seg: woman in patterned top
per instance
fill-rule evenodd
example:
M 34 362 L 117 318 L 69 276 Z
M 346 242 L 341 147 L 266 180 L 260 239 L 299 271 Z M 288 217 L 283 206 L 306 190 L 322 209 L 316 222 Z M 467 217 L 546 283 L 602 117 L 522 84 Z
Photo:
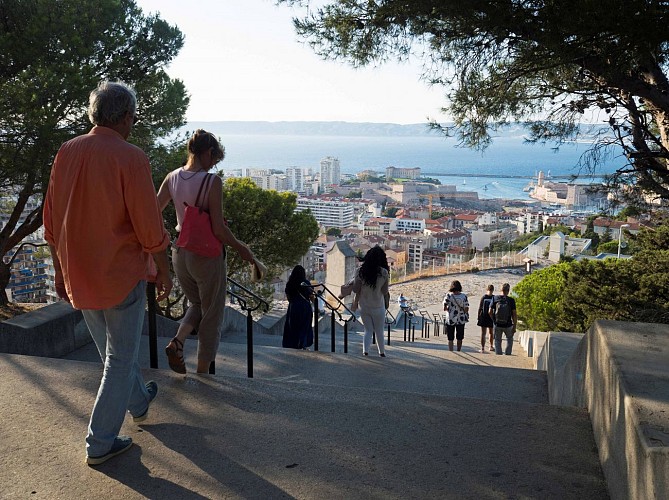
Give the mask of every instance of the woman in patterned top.
M 469 318 L 469 305 L 467 297 L 462 291 L 461 283 L 457 280 L 453 280 L 449 292 L 444 298 L 443 305 L 444 311 L 448 311 L 448 321 L 446 326 L 446 330 L 449 343 L 449 350 L 453 352 L 454 343 L 454 339 L 457 339 L 457 351 L 461 351 L 465 325 Z

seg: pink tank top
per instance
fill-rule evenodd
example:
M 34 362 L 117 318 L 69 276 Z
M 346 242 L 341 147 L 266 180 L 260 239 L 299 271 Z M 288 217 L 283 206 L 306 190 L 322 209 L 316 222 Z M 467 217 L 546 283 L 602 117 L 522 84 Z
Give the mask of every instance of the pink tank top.
M 171 172 L 168 177 L 168 185 L 171 197 L 175 206 L 177 219 L 176 231 L 180 231 L 185 211 L 185 207 L 184 202 L 191 206 L 194 206 L 198 192 L 203 181 L 208 173 L 204 171 L 192 173 L 182 167 Z M 200 196 L 200 202 L 201 206 L 204 210 L 209 211 L 209 191 L 205 192 L 203 188 L 203 192 Z

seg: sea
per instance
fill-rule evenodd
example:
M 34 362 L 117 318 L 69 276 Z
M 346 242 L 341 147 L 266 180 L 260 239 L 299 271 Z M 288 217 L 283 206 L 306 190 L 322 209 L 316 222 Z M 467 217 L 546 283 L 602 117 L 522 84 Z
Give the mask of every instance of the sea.
M 219 165 L 223 172 L 248 168 L 284 170 L 288 167 L 311 168 L 318 172 L 321 159 L 330 156 L 339 159 L 342 174 L 354 174 L 364 170 L 385 173 L 386 167 L 420 167 L 423 176 L 437 178 L 442 184 L 455 185 L 458 191 L 476 191 L 481 199 L 499 198 L 524 200 L 529 198 L 528 185 L 540 170 L 552 180 L 563 182 L 575 177 L 578 183 L 601 183 L 603 175 L 611 173 L 625 165 L 626 161 L 620 150 L 612 149 L 594 174 L 583 165 L 591 144 L 586 142 L 562 144 L 558 149 L 545 145 L 527 143 L 522 136 L 493 138 L 492 144 L 482 152 L 459 147 L 455 139 L 438 136 L 334 136 L 225 134 L 222 138 L 226 151 L 226 159 Z

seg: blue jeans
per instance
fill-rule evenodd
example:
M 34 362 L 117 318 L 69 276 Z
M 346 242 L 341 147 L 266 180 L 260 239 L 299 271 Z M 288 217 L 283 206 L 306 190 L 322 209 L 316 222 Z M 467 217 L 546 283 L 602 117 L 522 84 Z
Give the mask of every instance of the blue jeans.
M 506 334 L 507 343 L 506 348 L 504 353 L 507 355 L 512 355 L 514 328 L 513 326 L 506 327 L 494 326 L 494 332 L 495 348 L 496 354 L 501 355 L 502 353 L 502 333 Z
M 147 409 L 150 397 L 145 385 L 138 361 L 138 355 L 146 301 L 146 281 L 140 281 L 124 300 L 117 306 L 102 310 L 82 310 L 82 314 L 104 364 L 104 370 L 90 420 L 86 442 L 87 455 L 95 457 L 108 453 L 121 428 L 127 410 L 134 416 L 142 415 Z

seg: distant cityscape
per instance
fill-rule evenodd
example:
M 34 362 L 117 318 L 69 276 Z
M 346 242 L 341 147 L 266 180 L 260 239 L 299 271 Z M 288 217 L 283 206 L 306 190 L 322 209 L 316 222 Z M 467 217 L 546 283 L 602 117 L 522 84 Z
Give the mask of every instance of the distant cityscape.
M 261 189 L 296 192 L 297 196 L 297 211 L 309 210 L 321 227 L 321 234 L 301 260 L 311 279 L 323 279 L 327 266 L 327 254 L 335 242 L 344 239 L 361 255 L 374 245 L 381 245 L 386 251 L 396 279 L 429 268 L 443 267 L 471 260 L 477 253 L 482 254 L 501 243 L 511 243 L 521 235 L 557 225 L 571 227 L 576 234 L 584 232 L 587 216 L 601 212 L 608 204 L 607 193 L 589 189 L 589 185 L 564 182 L 552 182 L 542 171 L 527 185 L 532 200 L 481 200 L 476 191 L 459 191 L 455 185 L 447 185 L 421 176 L 421 168 L 397 168 L 389 165 L 383 172 L 366 170 L 353 174 L 342 174 L 339 158 L 328 156 L 321 160 L 318 168 L 289 167 L 284 170 L 251 168 L 228 171 L 228 175 L 250 178 Z M 16 302 L 52 302 L 57 300 L 53 283 L 54 274 L 41 229 L 3 257 L 6 263 L 13 258 L 8 294 Z M 564 254 L 587 253 L 588 243 L 567 240 L 560 243 L 562 250 L 555 255 L 556 244 L 550 246 L 548 240 L 523 250 L 524 259 L 557 259 Z M 617 236 L 622 222 L 600 217 L 595 220 L 594 231 Z M 631 221 L 625 227 L 632 232 L 637 232 L 642 221 Z M 281 278 L 274 284 L 278 295 L 282 293 Z M 11 206 L 12 198 L 5 196 L 3 206 Z M 3 212 L 0 217 L 3 227 L 9 214 Z M 29 213 L 38 202 L 34 200 L 25 213 Z

